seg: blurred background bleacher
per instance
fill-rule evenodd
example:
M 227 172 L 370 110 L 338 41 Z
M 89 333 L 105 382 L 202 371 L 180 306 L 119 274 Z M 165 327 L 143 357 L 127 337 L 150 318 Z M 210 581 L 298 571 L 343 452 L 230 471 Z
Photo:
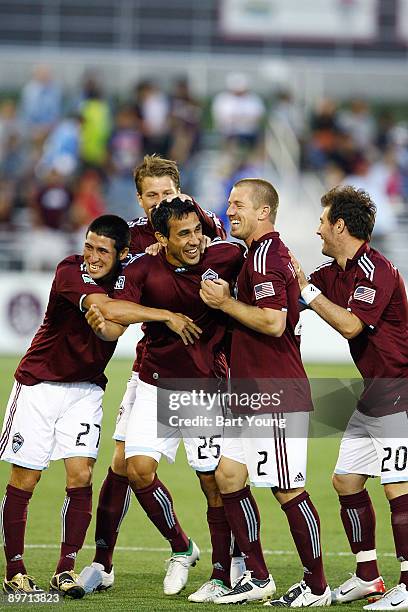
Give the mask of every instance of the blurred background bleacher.
M 229 188 L 241 176 L 262 176 L 277 185 L 281 200 L 278 227 L 308 271 L 321 261 L 320 242 L 314 235 L 320 213 L 320 196 L 330 187 L 343 181 L 367 189 L 379 207 L 374 243 L 390 257 L 408 279 L 408 0 L 263 0 L 87 0 L 0 0 L 0 270 L 3 284 L 15 274 L 51 271 L 64 255 L 81 249 L 84 229 L 92 218 L 106 211 L 130 218 L 140 215 L 132 178 L 132 168 L 140 162 L 144 153 L 159 153 L 177 160 L 182 171 L 183 190 L 195 196 L 202 205 L 224 216 Z

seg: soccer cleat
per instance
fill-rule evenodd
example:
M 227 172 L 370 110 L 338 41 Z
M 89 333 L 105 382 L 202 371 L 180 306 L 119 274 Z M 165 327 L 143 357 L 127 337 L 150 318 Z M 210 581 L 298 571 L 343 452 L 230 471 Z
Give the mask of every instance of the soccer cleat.
M 86 593 L 103 591 L 112 587 L 114 583 L 114 570 L 113 566 L 109 573 L 105 571 L 104 565 L 97 562 L 92 562 L 90 566 L 86 566 L 81 572 L 79 576 L 84 586 Z
M 236 557 L 232 557 L 231 559 L 230 576 L 231 586 L 234 587 L 246 570 L 245 559 L 243 556 L 238 556 Z
M 81 599 L 85 594 L 85 589 L 78 575 L 72 570 L 66 571 L 53 575 L 50 582 L 50 590 L 59 592 L 61 595 L 70 597 L 74 599 Z
M 400 584 L 385 592 L 383 596 L 374 602 L 363 607 L 364 610 L 393 610 L 397 609 L 408 610 L 408 593 L 405 584 Z
M 3 582 L 3 592 L 10 594 L 22 594 L 26 593 L 30 594 L 39 593 L 44 593 L 44 590 L 37 586 L 32 577 L 28 575 L 19 573 L 9 580 L 5 578 Z
M 255 601 L 264 600 L 272 596 L 276 591 L 276 587 L 273 579 L 270 574 L 267 579 L 263 580 L 252 578 L 251 571 L 246 570 L 238 582 L 230 592 L 224 595 L 217 597 L 213 602 L 217 604 L 243 604 L 250 601 Z
M 350 602 L 366 598 L 370 598 L 383 595 L 386 591 L 383 579 L 381 576 L 371 581 L 365 581 L 353 574 L 352 574 L 350 578 L 343 583 L 338 587 L 332 591 L 331 595 L 333 604 Z
M 283 607 L 291 607 L 295 608 L 300 607 L 316 607 L 331 606 L 331 593 L 330 588 L 328 585 L 323 594 L 319 595 L 312 594 L 310 587 L 303 581 L 300 582 L 295 584 L 280 598 L 276 600 L 271 600 L 265 603 L 264 606 Z
M 173 595 L 177 594 L 184 589 L 187 582 L 189 569 L 197 564 L 196 563 L 199 559 L 200 551 L 196 544 L 190 539 L 189 542 L 189 549 L 183 553 L 173 553 L 171 557 L 167 561 L 167 571 L 163 582 L 164 594 L 167 595 Z
M 229 593 L 230 589 L 224 585 L 222 581 L 217 579 L 211 579 L 203 584 L 197 591 L 191 594 L 188 598 L 189 601 L 197 603 L 201 603 L 206 602 L 208 603 L 213 602 L 220 596 Z

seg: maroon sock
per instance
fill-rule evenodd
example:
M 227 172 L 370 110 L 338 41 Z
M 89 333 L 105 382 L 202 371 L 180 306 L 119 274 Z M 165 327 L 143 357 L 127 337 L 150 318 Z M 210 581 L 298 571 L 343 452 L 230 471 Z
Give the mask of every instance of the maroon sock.
M 396 553 L 398 560 L 403 561 L 408 561 L 408 494 L 404 494 L 389 501 L 391 513 L 391 520 L 394 540 Z M 401 571 L 399 583 L 403 583 L 408 587 L 408 571 Z
M 327 586 L 327 582 L 324 573 L 321 551 L 320 538 L 320 523 L 319 516 L 308 494 L 305 490 L 299 495 L 281 506 L 282 510 L 286 513 L 291 533 L 304 569 L 304 580 L 314 594 L 319 595 L 323 593 Z
M 112 559 L 121 523 L 129 508 L 131 496 L 131 491 L 127 477 L 121 476 L 115 473 L 109 468 L 107 475 L 103 483 L 100 491 L 97 512 L 95 534 L 95 539 L 96 549 L 94 561 L 103 565 L 106 571 L 110 573 L 112 566 Z
M 64 501 L 61 512 L 62 532 L 62 537 L 60 558 L 56 569 L 56 573 L 73 570 L 77 554 L 83 545 L 92 514 L 92 485 L 86 487 L 66 488 L 67 495 Z
M 376 546 L 375 541 L 375 528 L 376 522 L 375 513 L 367 490 L 363 489 L 360 493 L 339 496 L 341 508 L 341 518 L 351 549 L 354 554 L 363 551 L 375 550 Z M 356 575 L 363 580 L 368 581 L 373 580 L 379 576 L 379 571 L 376 559 L 357 563 Z
M 268 578 L 269 573 L 265 563 L 260 540 L 260 517 L 257 505 L 250 491 L 250 486 L 244 488 L 234 493 L 220 494 L 223 500 L 226 516 L 236 540 L 241 551 L 246 556 L 245 561 L 247 569 L 253 571 L 253 577 L 262 580 Z
M 19 573 L 26 574 L 27 572 L 23 560 L 25 531 L 27 519 L 28 506 L 32 493 L 21 490 L 9 484 L 6 488 L 6 493 L 3 499 L 1 507 L 1 520 L 3 528 L 4 549 L 6 558 L 6 579 L 9 580 Z
M 231 559 L 230 555 L 231 541 L 231 529 L 227 520 L 224 507 L 207 507 L 207 520 L 211 537 L 212 549 L 212 559 L 213 569 L 211 579 L 215 579 L 222 580 L 225 585 L 230 587 L 230 571 Z
M 189 540 L 182 529 L 174 512 L 172 497 L 167 489 L 156 476 L 150 485 L 141 489 L 133 489 L 137 499 L 151 521 L 159 531 L 170 543 L 173 552 L 185 552 L 189 547 Z
M 234 536 L 232 534 L 232 547 L 231 556 L 234 557 L 241 557 L 242 555 L 242 554 L 239 547 L 237 542 Z

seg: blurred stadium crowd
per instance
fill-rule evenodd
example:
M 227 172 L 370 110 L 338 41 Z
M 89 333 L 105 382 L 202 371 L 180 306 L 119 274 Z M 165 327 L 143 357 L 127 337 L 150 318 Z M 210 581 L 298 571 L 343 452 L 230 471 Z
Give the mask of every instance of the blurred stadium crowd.
M 225 195 L 234 181 L 268 166 L 273 176 L 273 160 L 268 154 L 266 139 L 270 130 L 295 144 L 293 157 L 298 173 L 314 173 L 325 189 L 343 181 L 366 189 L 378 206 L 375 245 L 386 250 L 386 238 L 395 229 L 398 217 L 405 216 L 408 199 L 408 129 L 394 108 L 373 109 L 364 99 L 320 100 L 313 109 L 306 109 L 288 91 L 280 90 L 268 99 L 262 98 L 244 74 L 229 74 L 224 89 L 211 100 L 196 99 L 186 78 L 176 78 L 168 91 L 152 79 L 140 81 L 128 92 L 119 92 L 116 98 L 106 95 L 102 80 L 96 71 L 88 70 L 74 92 L 64 91 L 62 84 L 46 65 L 35 66 L 32 76 L 15 95 L 0 94 L 0 268 L 50 270 L 67 254 L 78 250 L 82 242 L 83 230 L 94 217 L 109 211 L 129 219 L 144 214 L 137 204 L 132 171 L 145 154 L 157 153 L 177 161 L 181 169 L 183 190 L 194 195 L 207 206 L 202 189 L 205 182 L 197 180 L 203 153 L 209 146 L 218 152 L 217 174 L 206 177 L 210 181 L 218 180 Z M 226 205 L 222 196 L 215 208 L 221 214 Z

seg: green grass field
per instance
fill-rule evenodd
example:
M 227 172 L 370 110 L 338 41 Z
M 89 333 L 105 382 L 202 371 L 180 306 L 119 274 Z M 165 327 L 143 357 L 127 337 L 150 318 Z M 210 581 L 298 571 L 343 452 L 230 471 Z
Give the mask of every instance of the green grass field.
M 177 464 L 170 466 L 165 462 L 159 468 L 160 477 L 172 492 L 177 513 L 185 530 L 198 544 L 202 551 L 200 563 L 191 571 L 186 591 L 176 597 L 165 597 L 162 592 L 162 581 L 164 574 L 164 560 L 169 556 L 167 544 L 155 530 L 134 499 L 122 526 L 114 559 L 116 579 L 114 588 L 107 592 L 90 596 L 78 601 L 64 601 L 64 606 L 79 610 L 140 611 L 191 610 L 193 605 L 185 598 L 209 577 L 211 564 L 204 498 L 200 491 L 195 473 L 186 465 L 184 453 L 180 448 Z M 330 585 L 337 586 L 354 570 L 354 563 L 340 522 L 337 498 L 331 486 L 331 473 L 336 460 L 339 438 L 312 438 L 309 448 L 308 489 L 320 514 L 322 529 L 322 543 L 325 555 L 326 574 Z M 58 560 L 60 533 L 60 511 L 64 496 L 64 472 L 62 462 L 56 462 L 44 474 L 31 501 L 27 528 L 25 560 L 28 570 L 42 587 L 46 586 Z M 262 515 L 263 544 L 268 565 L 274 576 L 280 594 L 301 577 L 301 567 L 292 542 L 285 517 L 269 490 L 257 489 L 255 493 Z M 96 509 L 98 492 L 110 462 L 113 445 L 111 440 L 117 408 L 121 399 L 131 365 L 131 361 L 113 360 L 108 368 L 109 383 L 104 402 L 105 415 L 99 456 L 94 475 L 94 509 Z M 368 484 L 377 512 L 377 541 L 382 573 L 388 586 L 393 586 L 399 576 L 399 564 L 394 557 L 389 508 L 379 483 L 374 480 Z M 3 413 L 11 387 L 17 357 L 0 358 L 1 376 L 0 399 Z M 354 377 L 355 371 L 353 367 L 332 365 L 318 366 L 314 365 L 307 368 L 310 377 Z M 77 559 L 77 570 L 90 563 L 93 557 L 94 522 L 91 523 L 85 546 Z M 8 478 L 9 465 L 1 463 L 1 497 Z M 363 603 L 346 606 L 353 610 L 361 609 Z M 219 609 L 216 605 L 202 604 L 207 609 Z M 11 609 L 27 609 L 27 606 L 15 606 Z M 253 603 L 252 608 L 261 606 Z

